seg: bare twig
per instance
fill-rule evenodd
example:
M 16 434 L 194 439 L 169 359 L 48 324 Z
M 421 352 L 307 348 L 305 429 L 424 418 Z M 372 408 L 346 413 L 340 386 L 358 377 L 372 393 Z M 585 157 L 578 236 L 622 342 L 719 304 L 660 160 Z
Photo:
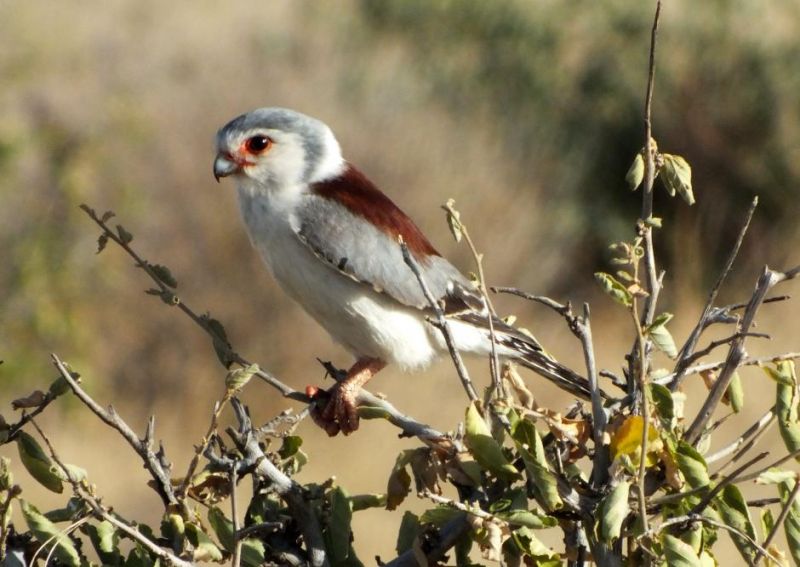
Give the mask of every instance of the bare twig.
M 690 334 L 680 351 L 680 357 L 675 367 L 675 377 L 669 385 L 670 390 L 674 390 L 679 386 L 686 374 L 686 370 L 696 358 L 692 358 L 693 351 L 703 331 L 707 327 L 709 316 L 711 315 L 714 302 L 721 287 L 731 270 L 751 221 L 758 203 L 758 197 L 755 197 L 751 203 L 740 231 L 726 263 L 710 293 L 698 322 Z
M 237 507 L 237 464 L 234 459 L 230 469 L 231 499 L 231 509 L 233 529 L 235 536 L 234 550 L 231 563 L 232 567 L 239 567 L 241 558 L 242 540 L 238 535 L 240 531 Z
M 800 352 L 790 352 L 782 354 L 756 357 L 746 357 L 741 360 L 738 366 L 762 366 L 766 364 L 789 360 L 800 359 Z M 698 364 L 687 369 L 686 375 L 697 374 L 711 370 L 718 370 L 724 367 L 726 361 L 716 361 L 708 363 Z M 676 375 L 671 373 L 657 379 L 653 381 L 654 383 L 666 385 L 672 381 Z
M 754 435 L 760 435 L 761 432 L 766 430 L 767 426 L 773 422 L 775 418 L 774 410 L 774 406 L 767 411 L 767 412 L 730 444 L 705 458 L 707 464 L 715 462 L 738 450 L 743 445 Z
M 166 506 L 180 504 L 172 488 L 168 469 L 166 470 L 158 454 L 153 451 L 147 435 L 141 440 L 130 427 L 116 412 L 111 405 L 105 410 L 96 402 L 81 388 L 61 361 L 54 353 L 50 355 L 56 367 L 77 397 L 106 424 L 117 430 L 142 459 L 146 468 L 154 479 L 157 487 L 157 491 Z
M 435 326 L 439 329 L 442 334 L 462 385 L 470 401 L 477 401 L 479 398 L 473 386 L 467 370 L 456 347 L 447 321 L 445 317 L 443 309 L 431 292 L 424 279 L 418 264 L 411 254 L 407 246 L 401 239 L 399 243 L 403 256 L 405 262 L 415 275 L 420 286 L 436 317 Z
M 782 457 L 758 470 L 743 476 L 739 479 L 742 483 L 750 480 L 756 479 L 764 473 L 783 464 L 788 461 L 800 457 L 800 450 L 796 450 Z
M 742 465 L 714 486 L 704 497 L 691 511 L 693 513 L 701 513 L 724 488 L 732 483 L 746 470 L 759 461 L 765 458 L 770 453 L 766 452 L 762 452 Z
M 786 272 L 778 272 L 765 267 L 757 283 L 753 294 L 743 315 L 739 330 L 739 337 L 732 341 L 726 360 L 718 377 L 701 409 L 684 436 L 689 443 L 696 444 L 702 436 L 707 423 L 728 387 L 734 373 L 745 357 L 744 341 L 760 306 L 770 289 L 781 282 L 795 277 L 800 270 L 800 266 Z
M 199 446 L 195 446 L 195 452 L 185 474 L 184 479 L 176 491 L 178 498 L 182 500 L 185 498 L 192 482 L 192 478 L 199 463 L 200 458 L 214 437 L 218 428 L 218 420 L 231 395 L 231 391 L 227 391 L 223 397 L 222 400 L 215 402 L 209 427 Z
M 238 399 L 232 397 L 231 404 L 238 422 L 237 430 L 228 430 L 244 457 L 237 462 L 230 458 L 217 455 L 209 448 L 205 454 L 211 463 L 223 470 L 230 471 L 234 466 L 240 473 L 252 470 L 252 474 L 267 481 L 279 496 L 286 502 L 290 514 L 296 522 L 302 533 L 310 564 L 314 567 L 328 567 L 329 563 L 319 521 L 311 505 L 307 500 L 302 486 L 298 484 L 275 466 L 264 453 L 260 446 L 249 416 L 246 409 Z
M 762 548 L 758 549 L 753 560 L 753 564 L 758 564 L 763 554 L 762 550 L 768 549 L 777 532 L 786 519 L 793 505 L 800 490 L 800 480 L 795 479 L 795 484 L 787 499 L 787 500 L 770 532 L 764 541 Z

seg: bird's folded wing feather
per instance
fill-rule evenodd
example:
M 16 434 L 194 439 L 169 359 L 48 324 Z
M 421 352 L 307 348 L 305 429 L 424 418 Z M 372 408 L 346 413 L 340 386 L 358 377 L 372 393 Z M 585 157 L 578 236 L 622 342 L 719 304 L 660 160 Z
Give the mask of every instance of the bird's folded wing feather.
M 429 309 L 429 304 L 414 274 L 404 261 L 397 237 L 402 234 L 400 229 L 393 238 L 391 227 L 380 227 L 336 201 L 313 194 L 304 195 L 304 203 L 297 210 L 294 226 L 297 237 L 322 261 L 342 275 L 364 284 L 404 305 L 421 309 Z M 444 299 L 448 310 L 462 310 L 481 309 L 483 304 L 482 298 L 472 290 L 469 282 L 452 264 L 437 254 L 414 254 L 425 282 L 436 299 Z

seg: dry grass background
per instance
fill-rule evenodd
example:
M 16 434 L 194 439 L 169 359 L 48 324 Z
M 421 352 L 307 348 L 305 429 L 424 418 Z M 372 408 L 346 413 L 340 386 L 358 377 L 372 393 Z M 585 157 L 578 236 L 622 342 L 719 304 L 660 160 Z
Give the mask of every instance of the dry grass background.
M 134 245 L 147 259 L 168 265 L 179 279 L 179 295 L 198 310 L 208 309 L 225 324 L 235 347 L 296 387 L 321 383 L 323 373 L 315 357 L 346 365 L 350 360 L 270 280 L 240 226 L 232 186 L 214 183 L 211 173 L 213 135 L 218 127 L 237 113 L 264 105 L 288 106 L 314 115 L 331 124 L 347 154 L 417 220 L 439 248 L 465 270 L 470 269 L 469 254 L 450 239 L 439 205 L 452 196 L 486 257 L 490 283 L 515 286 L 577 301 L 592 300 L 600 366 L 617 369 L 632 337 L 625 316 L 590 286 L 597 260 L 586 223 L 609 224 L 602 212 L 587 221 L 583 211 L 602 201 L 637 207 L 622 183 L 626 164 L 609 165 L 610 184 L 600 179 L 596 196 L 571 187 L 588 156 L 569 154 L 563 164 L 546 147 L 560 135 L 543 130 L 539 142 L 510 151 L 506 118 L 490 105 L 444 105 L 418 63 L 423 54 L 399 33 L 374 31 L 358 2 L 214 2 L 170 3 L 114 0 L 103 2 L 0 1 L 0 340 L 2 411 L 9 418 L 7 402 L 49 382 L 48 352 L 55 351 L 83 373 L 86 387 L 100 402 L 111 402 L 141 430 L 149 413 L 157 414 L 157 431 L 179 473 L 205 428 L 211 404 L 221 394 L 223 373 L 205 337 L 186 319 L 142 292 L 147 282 L 113 246 L 95 257 L 96 230 L 76 207 L 85 201 L 99 210 L 112 209 L 135 236 Z M 125 516 L 156 520 L 159 499 L 143 487 L 145 473 L 120 440 L 74 403 L 59 403 L 42 421 L 66 460 L 84 465 L 108 502 Z M 724 254 L 705 248 L 738 225 L 739 214 L 718 191 L 710 204 L 698 184 L 698 208 L 680 211 L 672 202 L 660 202 L 669 222 L 660 243 L 673 250 L 665 304 L 678 315 L 672 332 L 685 337 L 703 297 L 698 284 L 709 280 Z M 350 492 L 381 492 L 397 451 L 414 445 L 383 423 L 368 422 L 354 437 L 327 439 L 309 423 L 302 430 L 311 461 L 302 478 L 320 480 L 334 474 Z M 439 428 L 452 428 L 461 416 L 465 401 L 450 366 L 444 362 L 419 375 L 407 376 L 388 369 L 373 384 L 399 407 Z M 563 324 L 545 311 L 504 298 L 498 300 L 503 311 L 516 313 L 554 353 L 578 367 L 580 356 Z M 363 559 L 391 556 L 400 515 L 368 510 L 355 516 L 356 548 Z M 575 6 L 560 11 L 574 43 L 551 63 L 559 85 L 567 84 L 578 62 L 590 56 L 591 42 L 581 43 L 582 34 L 604 37 L 583 12 L 601 9 Z M 767 307 L 760 328 L 777 336 L 770 350 L 797 350 L 797 307 Z M 789 261 L 798 230 L 782 231 L 782 240 L 757 239 L 745 245 L 743 266 Z M 681 102 L 671 98 L 656 106 L 676 119 L 664 121 L 664 129 L 680 140 L 679 124 L 709 114 L 686 94 Z M 244 396 L 258 418 L 265 419 L 287 406 L 263 385 L 252 383 Z M 762 411 L 764 377 L 757 371 L 745 371 L 746 391 L 754 399 L 736 429 Z M 796 32 L 796 26 L 773 15 L 792 6 L 779 3 L 757 19 L 771 25 L 773 43 Z M 636 65 L 625 71 L 645 87 L 644 44 L 618 45 Z M 680 50 L 675 62 L 665 46 L 659 68 L 671 85 L 684 79 Z M 669 4 L 661 35 L 676 34 L 690 1 Z M 798 213 L 795 185 L 785 187 L 784 208 L 766 209 L 775 222 Z M 741 286 L 725 290 L 723 300 L 739 300 L 747 295 L 756 272 L 739 270 Z M 692 142 L 705 152 L 715 143 L 730 149 L 713 124 Z M 800 156 L 796 128 L 786 125 L 780 130 L 788 158 Z M 569 400 L 532 377 L 545 402 L 561 408 Z M 716 178 L 690 150 L 684 152 L 702 181 Z M 603 243 L 628 236 L 629 224 L 612 226 L 600 236 Z M 631 121 L 630 111 L 611 108 L 605 120 Z M 747 20 L 738 21 L 733 32 L 748 40 Z M 485 363 L 472 362 L 473 373 L 485 381 Z M 631 9 L 649 26 L 649 9 Z M 775 118 L 781 124 L 797 116 L 788 112 Z M 561 107 L 552 110 L 565 115 L 579 110 Z M 788 90 L 798 74 L 795 68 L 787 78 Z M 612 2 L 608 10 L 621 10 L 625 2 Z M 520 166 L 519 154 L 527 153 L 528 167 Z M 639 145 L 636 129 L 628 155 Z M 694 383 L 690 403 L 703 389 Z M 791 99 L 773 108 L 791 109 Z M 548 121 L 531 113 L 524 119 Z

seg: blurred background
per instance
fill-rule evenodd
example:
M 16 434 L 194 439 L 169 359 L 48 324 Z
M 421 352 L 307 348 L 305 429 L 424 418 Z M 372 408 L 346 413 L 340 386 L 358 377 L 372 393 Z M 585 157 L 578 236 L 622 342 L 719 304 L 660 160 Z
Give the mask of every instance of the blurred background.
M 83 374 L 85 387 L 102 403 L 112 403 L 139 429 L 156 413 L 158 432 L 179 475 L 206 428 L 211 405 L 221 394 L 224 374 L 206 338 L 188 319 L 143 292 L 149 282 L 114 245 L 95 256 L 98 231 L 77 205 L 114 210 L 144 258 L 171 267 L 183 301 L 222 320 L 236 349 L 297 388 L 323 382 L 318 357 L 345 367 L 352 361 L 272 283 L 241 227 L 232 183 L 215 184 L 211 171 L 214 132 L 234 115 L 261 106 L 287 106 L 318 117 L 332 126 L 348 156 L 412 216 L 440 250 L 466 271 L 472 269 L 469 251 L 451 240 L 440 205 L 452 196 L 484 258 L 489 284 L 517 287 L 561 300 L 591 301 L 600 366 L 618 371 L 633 339 L 626 314 L 598 290 L 591 274 L 608 266 L 608 243 L 631 237 L 641 198 L 624 184 L 625 172 L 643 142 L 642 112 L 653 1 L 577 2 L 378 0 L 162 3 L 150 0 L 93 2 L 0 1 L 0 260 L 0 410 L 12 421 L 8 401 L 48 384 L 54 376 L 47 353 L 56 352 Z M 653 112 L 655 136 L 662 151 L 683 155 L 693 167 L 697 204 L 691 208 L 657 189 L 655 211 L 665 221 L 655 240 L 667 276 L 661 307 L 677 314 L 671 328 L 679 344 L 691 328 L 755 194 L 760 207 L 721 303 L 745 300 L 764 262 L 779 268 L 798 263 L 800 157 L 800 3 L 793 1 L 674 0 L 665 6 L 661 25 Z M 128 517 L 155 520 L 160 501 L 144 487 L 145 473 L 123 441 L 66 398 L 47 411 L 43 422 L 66 461 L 84 465 L 109 504 Z M 351 438 L 328 439 L 309 423 L 300 428 L 312 460 L 301 478 L 320 481 L 334 474 L 350 492 L 382 492 L 397 451 L 416 445 L 383 423 L 368 422 Z M 454 428 L 466 401 L 449 363 L 414 376 L 386 370 L 371 384 L 406 412 L 441 429 Z M 499 297 L 501 311 L 515 314 L 554 354 L 580 369 L 580 352 L 561 321 L 541 308 Z M 356 548 L 364 559 L 391 557 L 401 514 L 367 510 L 356 515 Z M 758 330 L 776 334 L 771 344 L 751 342 L 750 354 L 798 349 L 797 305 L 765 307 Z M 736 432 L 763 412 L 770 400 L 755 396 L 767 380 L 758 369 L 743 371 L 749 411 L 734 419 Z M 263 384 L 251 383 L 245 395 L 259 421 L 289 406 Z M 563 408 L 570 398 L 529 377 L 544 403 Z M 488 381 L 484 360 L 471 364 L 477 383 Z M 686 387 L 702 395 L 703 387 L 691 378 Z M 8 445 L 0 453 L 17 456 Z

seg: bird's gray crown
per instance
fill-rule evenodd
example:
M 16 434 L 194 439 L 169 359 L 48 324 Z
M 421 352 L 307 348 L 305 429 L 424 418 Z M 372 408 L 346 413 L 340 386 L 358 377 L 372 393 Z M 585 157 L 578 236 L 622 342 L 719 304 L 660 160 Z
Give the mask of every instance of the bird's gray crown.
M 229 142 L 245 133 L 254 132 L 260 129 L 267 130 L 277 130 L 297 134 L 301 141 L 305 155 L 306 171 L 304 177 L 308 178 L 330 150 L 331 140 L 333 140 L 338 152 L 338 146 L 329 127 L 320 120 L 290 109 L 277 107 L 264 107 L 241 115 L 233 119 L 220 129 L 217 135 L 217 142 L 219 147 L 223 147 Z

